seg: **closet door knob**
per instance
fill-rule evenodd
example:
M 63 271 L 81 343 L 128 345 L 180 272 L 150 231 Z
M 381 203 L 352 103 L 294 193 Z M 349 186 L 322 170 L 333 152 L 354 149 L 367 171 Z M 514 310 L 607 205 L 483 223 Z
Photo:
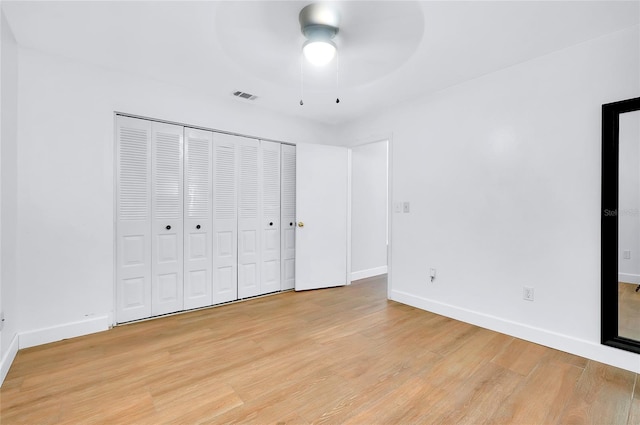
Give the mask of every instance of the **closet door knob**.
M 298 225 L 298 227 L 302 228 L 303 226 L 304 228 L 304 223 L 303 222 L 299 222 Z
M 273 226 L 273 222 L 270 222 L 269 225 L 272 226 Z
M 196 227 L 197 230 L 198 228 L 198 231 L 201 227 L 202 226 L 198 224 Z
M 168 224 L 166 227 L 166 230 L 170 230 L 171 228 L 170 224 L 169 226 Z

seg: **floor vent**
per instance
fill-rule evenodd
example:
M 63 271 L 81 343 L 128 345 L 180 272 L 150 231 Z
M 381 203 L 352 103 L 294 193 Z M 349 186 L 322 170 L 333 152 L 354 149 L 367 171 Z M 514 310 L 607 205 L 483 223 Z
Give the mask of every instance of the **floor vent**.
M 233 94 L 234 96 L 245 99 L 250 100 L 254 100 L 258 97 L 257 96 L 247 93 L 240 91 L 235 91 Z

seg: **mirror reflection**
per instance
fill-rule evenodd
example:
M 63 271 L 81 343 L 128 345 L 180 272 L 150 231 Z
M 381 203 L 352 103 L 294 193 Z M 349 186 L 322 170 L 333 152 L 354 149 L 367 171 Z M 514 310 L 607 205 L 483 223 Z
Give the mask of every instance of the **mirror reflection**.
M 619 114 L 619 163 L 618 212 L 618 336 L 640 341 L 640 111 L 632 111 Z

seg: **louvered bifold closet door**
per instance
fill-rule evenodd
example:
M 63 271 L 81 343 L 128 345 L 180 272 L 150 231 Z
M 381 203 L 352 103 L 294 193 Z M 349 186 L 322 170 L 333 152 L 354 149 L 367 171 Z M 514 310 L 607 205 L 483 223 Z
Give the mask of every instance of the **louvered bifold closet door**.
M 213 133 L 209 131 L 185 128 L 184 133 L 185 176 L 184 187 L 184 309 L 193 309 L 213 304 L 212 291 L 212 219 L 212 167 Z
M 152 315 L 160 315 L 183 310 L 183 149 L 183 127 L 169 124 L 153 122 L 152 127 L 152 245 Z
M 261 219 L 260 210 L 260 170 L 261 166 L 260 155 L 260 144 L 258 140 L 238 137 L 239 160 L 238 223 L 238 297 L 243 298 L 260 295 L 260 272 L 261 260 L 260 249 L 261 245 L 260 236 Z
M 281 290 L 294 289 L 295 283 L 295 248 L 296 204 L 295 192 L 296 188 L 296 182 L 295 178 L 296 174 L 296 150 L 295 146 L 282 144 L 281 147 L 281 248 Z
M 260 141 L 261 161 L 261 204 L 262 208 L 261 221 L 262 232 L 261 237 L 261 265 L 260 276 L 261 280 L 260 293 L 265 294 L 281 290 L 280 271 L 280 261 L 281 253 L 280 248 L 281 194 L 280 143 Z
M 151 122 L 126 117 L 116 116 L 116 174 L 117 178 L 116 209 L 116 239 L 116 262 L 116 323 L 122 323 L 151 316 L 151 178 Z
M 214 201 L 213 228 L 213 305 L 238 299 L 237 248 L 238 235 L 237 230 L 238 223 L 237 216 L 238 162 L 238 148 L 235 142 L 236 137 L 222 134 L 214 133 L 213 138 L 214 143 L 213 158 L 214 177 L 213 184 Z

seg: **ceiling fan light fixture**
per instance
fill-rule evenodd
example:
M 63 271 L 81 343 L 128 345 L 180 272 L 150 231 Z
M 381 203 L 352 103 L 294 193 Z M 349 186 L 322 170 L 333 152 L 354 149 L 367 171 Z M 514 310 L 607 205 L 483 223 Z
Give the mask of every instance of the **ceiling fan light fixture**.
M 336 45 L 330 40 L 307 40 L 303 46 L 303 53 L 306 59 L 312 64 L 316 66 L 323 66 L 329 63 L 335 57 L 336 51 Z
M 302 33 L 307 40 L 303 45 L 303 53 L 306 59 L 312 64 L 316 66 L 322 66 L 328 64 L 336 55 L 336 45 L 332 40 L 338 32 L 339 18 L 337 11 L 325 4 L 309 4 L 300 11 L 299 18 Z

